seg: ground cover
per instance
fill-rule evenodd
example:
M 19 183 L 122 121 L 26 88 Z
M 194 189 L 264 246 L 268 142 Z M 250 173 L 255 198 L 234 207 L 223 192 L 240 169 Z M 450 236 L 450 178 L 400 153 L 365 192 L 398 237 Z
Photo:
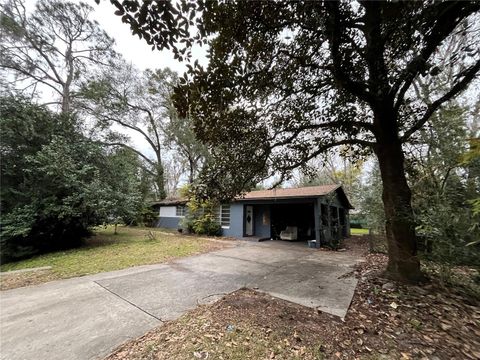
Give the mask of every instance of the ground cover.
M 359 282 L 349 311 L 344 322 L 337 317 L 295 304 L 249 289 L 242 289 L 226 296 L 214 304 L 200 306 L 175 321 L 168 322 L 138 339 L 126 343 L 109 356 L 107 360 L 142 359 L 430 359 L 480 359 L 480 311 L 478 299 L 461 285 L 441 282 L 437 274 L 430 272 L 431 282 L 424 286 L 407 286 L 389 281 L 381 276 L 388 257 L 382 254 L 368 254 L 363 263 L 347 276 L 358 276 Z M 361 236 L 345 244 L 346 250 L 366 253 L 367 241 Z M 458 275 L 472 280 L 475 275 L 475 270 L 457 269 Z
M 170 230 L 133 227 L 118 227 L 118 234 L 114 234 L 114 230 L 112 226 L 96 228 L 94 235 L 85 241 L 85 245 L 79 248 L 40 255 L 28 259 L 1 265 L 0 269 L 2 273 L 0 280 L 0 286 L 2 290 L 42 283 L 48 281 L 122 269 L 134 266 L 159 263 L 177 258 L 210 251 L 221 248 L 229 244 L 227 240 L 212 241 L 206 237 L 186 236 Z M 9 274 L 4 272 L 30 268 L 45 267 L 52 267 L 50 269 Z

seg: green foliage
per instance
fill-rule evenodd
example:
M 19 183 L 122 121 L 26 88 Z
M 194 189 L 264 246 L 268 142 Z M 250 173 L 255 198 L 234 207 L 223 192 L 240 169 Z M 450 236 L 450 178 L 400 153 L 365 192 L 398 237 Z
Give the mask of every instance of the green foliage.
M 14 259 L 35 253 L 76 246 L 81 244 L 82 238 L 89 234 L 89 227 L 120 218 L 127 218 L 133 215 L 141 205 L 135 171 L 128 161 L 132 154 L 116 153 L 108 153 L 98 144 L 83 136 L 76 117 L 55 114 L 41 107 L 13 98 L 0 98 L 0 126 L 2 134 L 1 153 L 2 158 L 1 169 L 1 204 L 2 208 L 1 235 L 2 261 Z
M 221 234 L 221 227 L 217 219 L 214 214 L 205 214 L 194 220 L 192 226 L 193 232 L 199 235 L 220 236 Z
M 471 206 L 472 216 L 472 222 L 470 230 L 476 232 L 478 235 L 477 239 L 469 243 L 468 246 L 478 245 L 480 244 L 480 138 L 471 138 L 469 141 L 469 148 L 462 158 L 462 165 L 466 166 L 469 171 L 469 176 L 467 180 L 467 188 L 472 198 L 467 202 Z
M 154 226 L 158 216 L 157 212 L 150 206 L 146 205 L 144 205 L 136 215 L 136 218 L 131 222 L 126 222 L 129 224 L 137 226 L 145 226 L 152 227 Z
M 361 211 L 366 227 L 373 230 L 376 233 L 385 234 L 385 216 L 382 198 L 382 183 L 378 166 L 379 165 L 375 165 L 368 174 L 366 182 L 362 188 L 362 193 L 359 210 Z
M 450 103 L 430 119 L 429 126 L 418 133 L 409 158 L 409 171 L 412 190 L 415 195 L 413 203 L 416 215 L 417 233 L 420 237 L 425 256 L 439 263 L 450 264 L 459 264 L 480 265 L 480 248 L 473 246 L 480 239 L 479 218 L 472 210 L 471 206 L 472 200 L 480 194 L 480 163 L 471 154 L 475 147 L 468 148 L 466 121 L 468 108 L 462 107 L 454 103 Z M 467 243 L 472 246 L 466 247 Z
M 111 223 L 119 223 L 132 224 L 136 223 L 138 218 L 142 218 L 144 203 L 141 192 L 141 166 L 137 155 L 130 150 L 121 147 L 110 152 L 106 160 L 108 165 L 105 169 L 102 180 L 109 186 L 108 190 L 110 194 L 109 200 L 108 217 Z
M 417 233 L 421 238 L 423 247 L 422 252 L 425 257 L 439 263 L 457 265 L 473 265 L 480 266 L 480 249 L 476 246 L 466 246 L 478 239 L 478 230 L 472 232 L 471 225 L 471 215 L 468 207 L 459 207 L 453 206 L 448 198 L 440 198 L 430 200 L 428 207 L 424 208 L 417 217 L 418 226 Z M 462 194 L 457 194 L 461 198 Z
M 218 207 L 218 203 L 210 199 L 201 199 L 197 197 L 194 191 L 189 187 L 182 188 L 182 195 L 185 195 L 189 199 L 187 203 L 187 211 L 185 216 L 181 221 L 182 228 L 189 232 L 192 232 L 201 235 L 205 235 L 216 236 L 221 235 L 221 227 L 216 210 Z

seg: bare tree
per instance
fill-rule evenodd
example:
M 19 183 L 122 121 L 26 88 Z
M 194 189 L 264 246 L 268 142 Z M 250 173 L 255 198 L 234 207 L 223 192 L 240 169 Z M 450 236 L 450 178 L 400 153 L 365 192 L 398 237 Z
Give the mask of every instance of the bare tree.
M 178 153 L 174 153 L 171 157 L 164 161 L 165 173 L 165 190 L 167 197 L 173 197 L 177 196 L 178 188 L 182 177 L 185 172 L 186 165 L 184 160 Z
M 37 3 L 33 12 L 29 13 L 26 8 L 24 0 L 10 0 L 1 7 L 0 67 L 2 74 L 3 85 L 13 90 L 29 94 L 33 96 L 38 95 L 41 89 L 49 91 L 54 94 L 54 100 L 47 102 L 58 106 L 63 113 L 71 111 L 71 104 L 76 96 L 79 83 L 92 66 L 105 65 L 114 54 L 112 47 L 114 42 L 99 26 L 97 22 L 90 19 L 93 8 L 85 3 L 76 4 L 57 0 L 42 0 Z
M 176 80 L 176 74 L 170 70 L 147 70 L 143 72 L 119 59 L 114 66 L 108 68 L 85 85 L 82 90 L 82 100 L 81 107 L 90 115 L 96 119 L 97 129 L 106 131 L 97 131 L 97 136 L 101 137 L 105 145 L 128 147 L 139 155 L 144 161 L 147 172 L 153 177 L 157 196 L 160 200 L 166 196 L 165 187 L 164 167 L 162 161 L 164 154 L 164 133 L 172 111 L 170 97 L 173 85 Z M 112 125 L 120 126 L 124 130 L 141 136 L 148 145 L 147 149 L 140 150 L 132 146 L 122 137 L 112 133 Z

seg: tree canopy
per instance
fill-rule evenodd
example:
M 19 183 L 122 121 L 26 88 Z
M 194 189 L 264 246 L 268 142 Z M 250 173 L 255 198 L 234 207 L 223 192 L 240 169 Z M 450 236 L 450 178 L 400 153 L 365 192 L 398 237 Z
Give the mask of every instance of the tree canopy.
M 209 65 L 204 69 L 197 63 L 191 64 L 176 93 L 176 105 L 181 115 L 193 117 L 197 137 L 210 146 L 213 158 L 203 178 L 203 188 L 217 196 L 232 196 L 272 173 L 280 173 L 285 179 L 293 169 L 303 166 L 307 161 L 334 147 L 347 145 L 358 151 L 373 152 L 378 160 L 382 180 L 389 253 L 388 274 L 409 281 L 417 281 L 422 278 L 418 258 L 410 189 L 406 180 L 403 147 L 442 105 L 462 92 L 476 77 L 480 69 L 478 14 L 480 3 L 472 1 L 432 2 L 359 2 L 337 1 L 298 2 L 207 2 L 201 1 L 182 1 L 174 5 L 168 2 L 111 1 L 124 21 L 130 24 L 132 31 L 157 48 L 172 48 L 178 59 L 189 58 L 192 43 L 208 43 Z M 427 103 L 414 92 L 414 81 L 419 78 L 427 80 L 453 70 L 452 83 L 439 89 Z M 446 58 L 439 51 L 448 39 L 454 36 L 462 38 L 462 42 Z M 196 27 L 197 31 L 192 37 L 190 27 Z
M 2 217 L 0 226 L 1 232 L 2 261 L 23 257 L 38 252 L 69 248 L 80 244 L 83 237 L 87 236 L 90 227 L 108 222 L 131 221 L 141 209 L 142 201 L 136 155 L 114 151 L 106 151 L 96 142 L 90 140 L 83 135 L 81 123 L 78 118 L 62 114 L 57 114 L 24 100 L 12 98 L 0 98 L 0 127 L 2 134 L 2 141 L 0 151 L 2 157 L 1 168 L 2 181 L 1 194 Z

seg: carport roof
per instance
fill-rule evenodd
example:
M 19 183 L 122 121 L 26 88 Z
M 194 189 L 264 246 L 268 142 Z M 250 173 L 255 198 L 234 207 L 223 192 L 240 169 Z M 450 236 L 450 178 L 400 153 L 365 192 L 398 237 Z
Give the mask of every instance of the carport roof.
M 273 198 L 301 197 L 320 196 L 328 194 L 340 187 L 340 185 L 333 184 L 331 185 L 326 185 L 306 187 L 294 188 L 282 188 L 266 190 L 258 190 L 249 192 L 245 194 L 244 199 Z
M 353 207 L 350 203 L 341 185 L 335 184 L 328 185 L 312 186 L 307 187 L 276 189 L 251 191 L 247 193 L 242 197 L 237 198 L 236 201 L 258 200 L 269 199 L 278 199 L 301 198 L 308 198 L 324 196 L 333 192 L 336 191 L 345 203 L 346 207 L 353 209 Z
M 287 199 L 302 198 L 313 198 L 326 195 L 336 191 L 344 203 L 345 207 L 348 208 L 353 209 L 353 207 L 350 203 L 341 185 L 335 184 L 329 184 L 331 185 L 326 185 L 292 188 L 282 188 L 266 190 L 258 190 L 249 192 L 242 196 L 237 197 L 234 201 L 263 200 Z M 155 202 L 151 205 L 171 206 L 176 205 L 183 205 L 187 203 L 187 199 L 183 198 L 173 198 Z
M 158 205 L 165 206 L 184 205 L 186 204 L 188 200 L 185 198 L 169 198 L 159 201 L 152 202 L 152 204 L 153 206 Z

